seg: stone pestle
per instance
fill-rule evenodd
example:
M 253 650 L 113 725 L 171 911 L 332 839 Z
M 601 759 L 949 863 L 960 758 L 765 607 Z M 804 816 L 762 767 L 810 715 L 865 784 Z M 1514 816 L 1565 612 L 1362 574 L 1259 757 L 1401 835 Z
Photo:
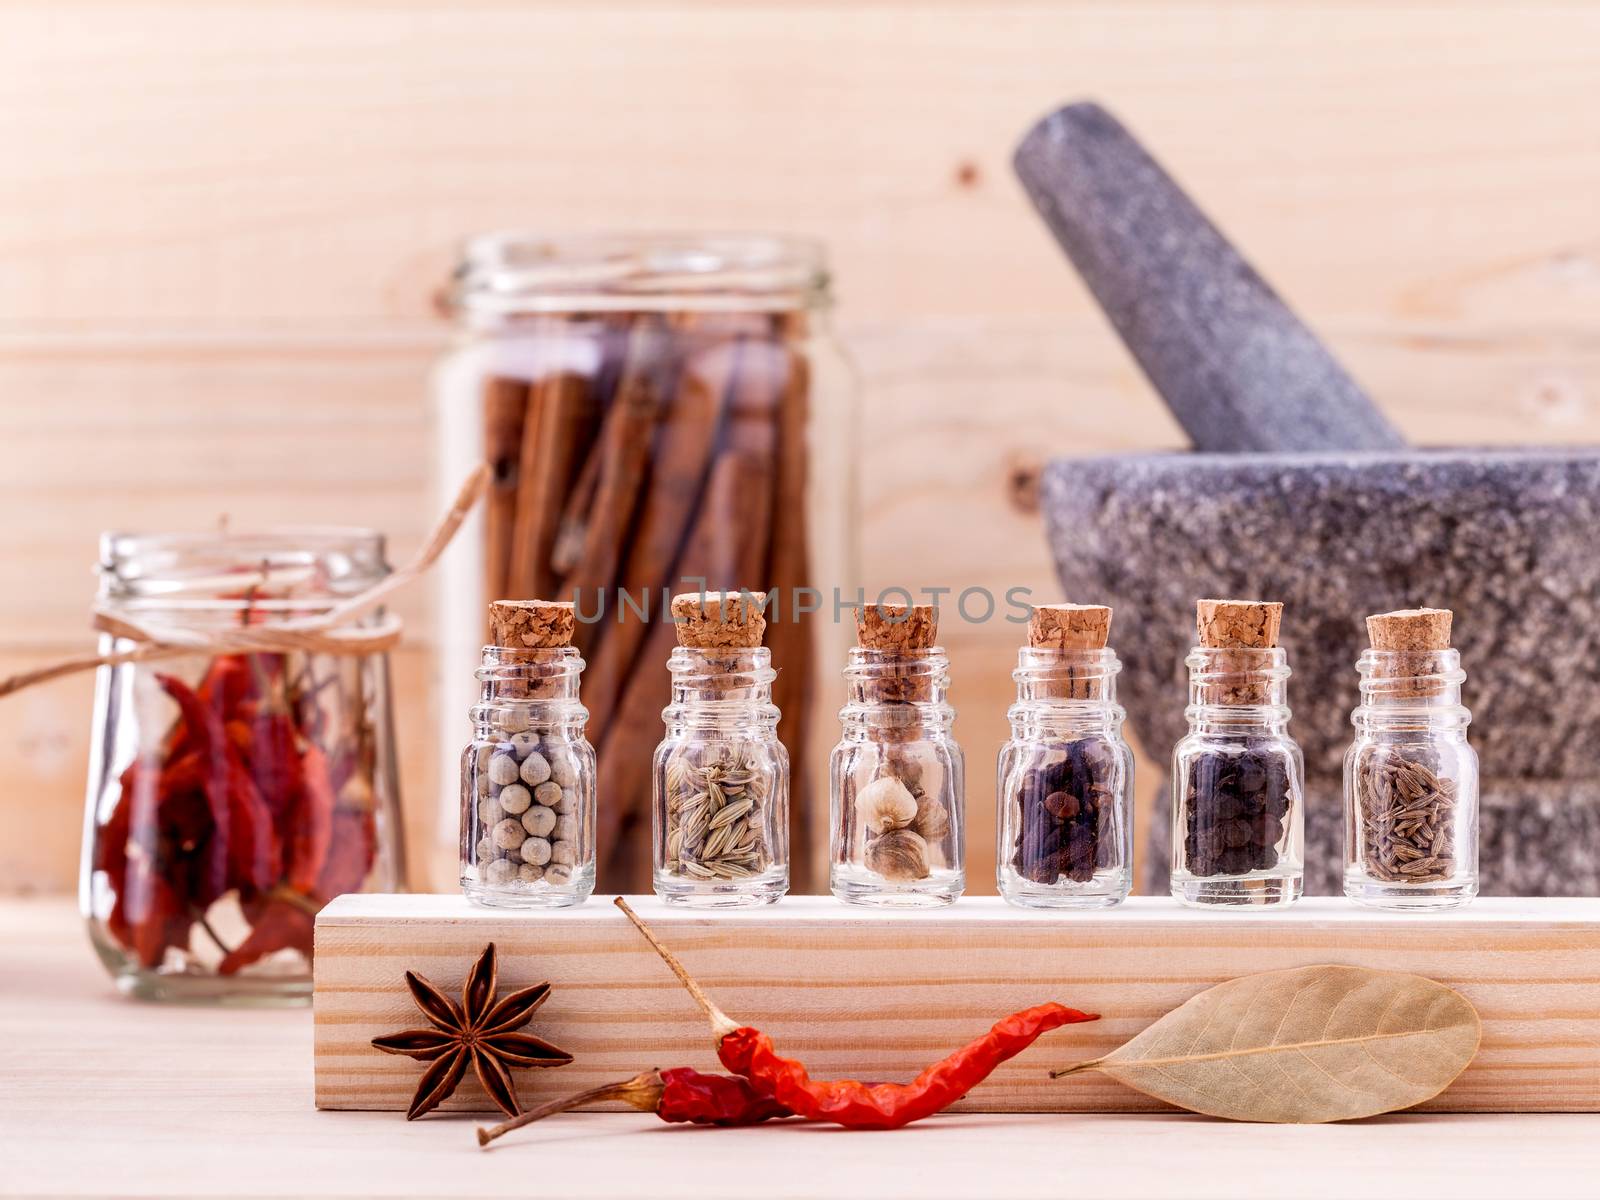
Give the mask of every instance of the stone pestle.
M 1015 152 L 1014 167 L 1036 207 L 1124 341 L 1199 451 L 1393 450 L 1406 443 L 1362 389 L 1175 182 L 1108 111 L 1090 101 L 1066 106 L 1036 123 Z

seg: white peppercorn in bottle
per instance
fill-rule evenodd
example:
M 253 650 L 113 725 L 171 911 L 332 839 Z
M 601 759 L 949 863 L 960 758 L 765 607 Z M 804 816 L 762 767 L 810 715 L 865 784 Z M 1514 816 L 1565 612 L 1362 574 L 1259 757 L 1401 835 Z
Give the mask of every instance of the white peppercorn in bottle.
M 896 907 L 950 905 L 964 891 L 964 755 L 950 733 L 955 711 L 947 702 L 948 657 L 937 644 L 937 610 L 931 605 L 869 604 L 857 608 L 858 646 L 851 649 L 844 673 L 848 700 L 841 710 L 842 738 L 833 752 L 830 766 L 831 890 L 844 903 Z
M 583 735 L 588 713 L 577 696 L 584 661 L 570 644 L 576 624 L 572 604 L 537 601 L 498 601 L 490 606 L 494 644 L 484 647 L 482 665 L 476 674 L 482 686 L 480 702 L 470 712 L 477 732 L 462 758 L 462 830 L 460 883 L 465 894 L 476 903 L 496 907 L 567 906 L 583 902 L 595 887 L 595 752 Z

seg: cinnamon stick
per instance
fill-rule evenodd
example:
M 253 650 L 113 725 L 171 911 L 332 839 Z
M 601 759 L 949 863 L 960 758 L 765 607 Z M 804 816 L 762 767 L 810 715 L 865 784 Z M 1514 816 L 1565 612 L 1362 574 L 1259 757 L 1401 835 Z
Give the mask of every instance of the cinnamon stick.
M 648 887 L 647 857 L 636 850 L 649 841 L 629 838 L 632 829 L 646 834 L 650 827 L 649 811 L 654 750 L 662 735 L 661 712 L 671 687 L 664 667 L 676 642 L 676 626 L 659 612 L 650 627 L 639 657 L 639 667 L 629 676 L 613 717 L 601 735 L 598 772 L 599 791 L 606 799 L 598 815 L 597 836 L 607 871 L 607 887 L 636 891 Z M 747 457 L 734 452 L 717 456 L 708 485 L 706 501 L 700 505 L 680 561 L 708 579 L 708 590 L 732 590 L 744 585 L 731 581 L 738 566 L 725 527 L 737 510 L 726 507 L 732 499 L 760 482 Z
M 513 542 L 513 531 L 519 484 L 519 465 L 528 392 L 526 381 L 494 375 L 486 381 L 483 401 L 484 456 L 493 473 L 489 491 L 485 499 L 485 589 L 489 596 L 504 595 Z
M 615 585 L 624 542 L 642 491 L 658 414 L 665 400 L 668 364 L 660 318 L 645 314 L 637 318 L 628 338 L 622 374 L 601 431 L 602 457 L 594 505 L 588 520 L 580 563 L 563 587 L 564 592 L 592 609 L 595 591 L 605 593 Z M 603 623 L 585 625 L 579 635 L 580 647 L 588 655 Z M 616 599 L 607 593 L 607 603 Z
M 556 583 L 550 562 L 565 497 L 571 485 L 578 446 L 584 442 L 592 407 L 583 376 L 557 370 L 538 380 L 533 387 L 523 433 L 511 560 L 504 591 L 518 596 L 554 594 Z
M 797 890 L 812 890 L 820 883 L 821 857 L 813 858 L 812 812 L 815 782 L 807 752 L 814 687 L 816 615 L 795 612 L 799 591 L 812 584 L 808 559 L 807 471 L 808 379 L 806 358 L 792 343 L 776 336 L 770 341 L 745 340 L 740 372 L 742 386 L 760 391 L 774 432 L 769 550 L 765 570 L 756 575 L 777 590 L 778 601 L 769 612 L 767 641 L 778 669 L 772 698 L 782 714 L 778 731 L 791 756 L 792 790 L 790 841 Z M 792 313 L 773 319 L 774 333 L 789 336 Z
M 702 501 L 734 371 L 735 343 L 724 338 L 694 338 L 686 329 L 681 366 L 657 436 L 648 485 L 632 537 L 628 558 L 620 570 L 620 586 L 633 596 L 645 593 L 647 603 L 679 584 L 678 562 L 697 509 Z M 634 612 L 618 613 L 593 655 L 585 676 L 585 700 L 598 727 L 605 727 L 631 673 L 638 669 L 659 673 L 660 663 L 639 663 L 638 652 L 645 639 L 646 625 Z M 695 563 L 686 563 L 684 573 L 695 574 Z

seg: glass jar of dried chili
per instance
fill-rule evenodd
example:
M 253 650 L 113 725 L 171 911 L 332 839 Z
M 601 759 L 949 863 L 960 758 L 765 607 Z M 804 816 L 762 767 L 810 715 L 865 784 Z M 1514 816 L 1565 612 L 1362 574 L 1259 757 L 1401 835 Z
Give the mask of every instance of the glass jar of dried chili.
M 195 654 L 102 666 L 98 673 L 80 895 L 92 942 L 122 991 L 153 999 L 308 1002 L 314 915 L 340 893 L 402 887 L 403 859 L 387 656 L 371 652 L 206 653 L 206 639 L 238 627 L 264 627 L 318 616 L 387 576 L 383 535 L 364 530 L 307 528 L 252 534 L 105 535 L 100 553 L 100 611 L 194 637 Z M 102 654 L 134 650 L 140 643 L 110 631 L 102 634 Z

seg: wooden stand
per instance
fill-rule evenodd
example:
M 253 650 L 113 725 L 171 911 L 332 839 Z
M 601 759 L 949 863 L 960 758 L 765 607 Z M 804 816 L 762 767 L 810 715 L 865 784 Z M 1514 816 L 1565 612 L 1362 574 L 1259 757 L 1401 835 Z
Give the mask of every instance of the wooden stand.
M 1052 1032 L 957 1106 L 966 1111 L 1137 1111 L 1159 1105 L 1096 1074 L 1051 1082 L 1047 1069 L 1104 1054 L 1201 989 L 1238 974 L 1333 961 L 1423 974 L 1462 990 L 1484 1018 L 1483 1046 L 1475 1063 L 1430 1109 L 1487 1112 L 1600 1110 L 1600 900 L 1481 900 L 1458 912 L 1409 915 L 1370 912 L 1336 899 L 1308 899 L 1286 910 L 1213 914 L 1184 909 L 1165 899 L 1137 898 L 1104 913 L 1025 912 L 989 898 L 964 899 L 951 909 L 887 913 L 847 907 L 828 897 L 791 897 L 768 909 L 712 913 L 666 907 L 652 897 L 630 900 L 732 1018 L 763 1028 L 818 1075 L 900 1081 L 982 1032 L 1001 1014 L 1049 999 L 1103 1014 L 1102 1021 Z M 612 904 L 600 896 L 575 909 L 507 912 L 472 907 L 460 896 L 350 895 L 330 903 L 317 920 L 315 974 L 315 1103 L 326 1109 L 406 1109 L 422 1067 L 370 1048 L 371 1037 L 423 1024 L 402 981 L 406 969 L 416 970 L 453 995 L 485 943 L 498 944 L 502 991 L 548 980 L 554 993 L 527 1028 L 577 1055 L 568 1068 L 516 1073 L 525 1106 L 657 1066 L 717 1069 L 707 1024 L 683 989 Z M 445 1109 L 487 1109 L 488 1102 L 470 1075 Z

